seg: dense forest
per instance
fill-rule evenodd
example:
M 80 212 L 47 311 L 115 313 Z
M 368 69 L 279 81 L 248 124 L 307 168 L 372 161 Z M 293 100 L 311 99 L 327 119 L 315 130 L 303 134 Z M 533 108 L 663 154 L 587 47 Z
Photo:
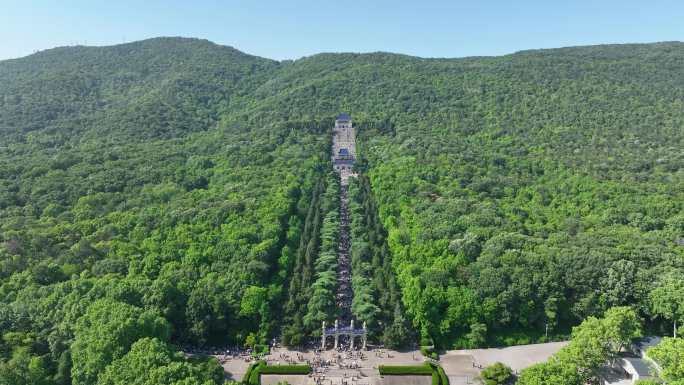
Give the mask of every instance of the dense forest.
M 611 307 L 631 305 L 651 333 L 669 333 L 684 312 L 684 44 L 615 45 L 529 51 L 498 57 L 454 59 L 425 59 L 393 54 L 322 54 L 283 63 L 260 58 L 200 39 L 162 38 L 109 47 L 71 47 L 48 50 L 0 64 L 0 384 L 123 384 L 135 377 L 141 383 L 213 384 L 223 381 L 217 362 L 209 358 L 188 359 L 178 352 L 181 346 L 265 344 L 274 336 L 296 346 L 335 316 L 334 281 L 339 186 L 329 165 L 330 129 L 337 112 L 350 112 L 358 129 L 359 177 L 350 188 L 352 224 L 353 314 L 370 323 L 376 341 L 431 344 L 444 348 L 512 344 L 564 337 L 586 317 L 601 316 Z

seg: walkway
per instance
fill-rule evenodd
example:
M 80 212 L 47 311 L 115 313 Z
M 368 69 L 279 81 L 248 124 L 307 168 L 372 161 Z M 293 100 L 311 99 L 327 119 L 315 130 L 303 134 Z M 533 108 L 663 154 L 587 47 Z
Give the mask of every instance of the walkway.
M 339 317 L 341 324 L 346 326 L 352 319 L 351 306 L 353 294 L 351 279 L 351 259 L 350 252 L 351 246 L 349 216 L 348 203 L 348 186 L 344 185 L 340 187 L 340 228 L 338 249 L 337 306 L 339 310 Z
M 338 318 L 341 325 L 348 325 L 352 319 L 351 306 L 353 295 L 351 279 L 351 254 L 350 223 L 348 205 L 348 178 L 354 175 L 352 171 L 356 155 L 355 136 L 354 129 L 349 115 L 343 113 L 338 116 L 333 129 L 332 148 L 331 158 L 335 170 L 340 174 L 340 228 L 338 250 L 338 262 L 336 303 L 339 310 Z

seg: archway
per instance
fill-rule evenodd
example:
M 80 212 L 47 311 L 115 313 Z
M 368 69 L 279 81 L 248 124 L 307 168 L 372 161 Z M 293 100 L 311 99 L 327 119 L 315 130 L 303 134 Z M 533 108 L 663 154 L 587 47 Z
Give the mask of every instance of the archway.
M 325 335 L 323 337 L 322 350 L 334 349 L 335 337 L 334 335 Z

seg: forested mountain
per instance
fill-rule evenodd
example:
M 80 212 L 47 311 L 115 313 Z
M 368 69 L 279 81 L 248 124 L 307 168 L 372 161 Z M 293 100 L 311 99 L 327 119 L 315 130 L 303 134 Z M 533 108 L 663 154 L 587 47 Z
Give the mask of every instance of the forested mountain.
M 173 346 L 264 343 L 284 332 L 291 343 L 298 343 L 335 314 L 316 282 L 329 273 L 334 236 L 336 184 L 329 165 L 330 128 L 337 112 L 350 112 L 358 129 L 360 183 L 353 185 L 353 232 L 369 236 L 356 246 L 354 269 L 364 276 L 354 284 L 377 303 L 354 305 L 359 318 L 380 321 L 402 307 L 407 326 L 425 341 L 444 347 L 504 344 L 542 340 L 548 324 L 549 335 L 562 335 L 588 315 L 600 315 L 610 306 L 633 305 L 655 330 L 668 328 L 673 316 L 652 306 L 652 292 L 663 276 L 682 276 L 684 259 L 684 43 L 580 47 L 526 52 L 491 58 L 427 59 L 391 54 L 323 54 L 281 63 L 196 39 L 162 38 L 109 47 L 63 47 L 0 63 L 0 353 L 0 379 L 33 384 L 118 384 L 136 376 L 125 371 L 150 365 L 143 357 L 154 354 L 168 379 L 192 377 L 195 384 L 221 381 L 215 361 L 186 361 Z M 400 323 L 384 333 L 397 339 L 406 338 Z

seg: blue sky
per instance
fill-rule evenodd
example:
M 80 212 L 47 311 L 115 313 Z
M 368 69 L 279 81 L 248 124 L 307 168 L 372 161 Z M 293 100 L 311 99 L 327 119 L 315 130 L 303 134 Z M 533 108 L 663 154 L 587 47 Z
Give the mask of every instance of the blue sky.
M 111 45 L 159 36 L 181 36 L 205 38 L 220 44 L 229 45 L 248 53 L 275 59 L 292 59 L 321 52 L 353 52 L 386 51 L 426 57 L 459 57 L 481 55 L 500 55 L 525 49 L 550 48 L 577 45 L 684 40 L 684 0 L 617 0 L 558 0 L 404 1 L 367 0 L 363 1 L 303 1 L 295 0 L 263 1 L 160 1 L 156 0 L 62 1 L 0 0 L 0 59 L 25 56 L 38 50 L 67 45 Z

